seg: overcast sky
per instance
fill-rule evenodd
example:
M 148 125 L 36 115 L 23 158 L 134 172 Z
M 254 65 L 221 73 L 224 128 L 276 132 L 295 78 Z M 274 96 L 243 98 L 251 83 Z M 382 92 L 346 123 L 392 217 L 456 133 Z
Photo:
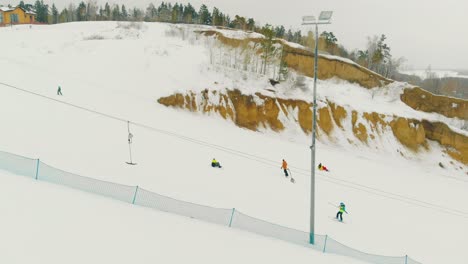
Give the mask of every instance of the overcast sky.
M 385 34 L 394 57 L 406 57 L 407 65 L 424 70 L 429 64 L 434 69 L 468 69 L 468 1 L 460 0 L 446 0 L 442 1 L 428 0 L 289 0 L 282 1 L 268 0 L 178 0 L 179 4 L 189 2 L 197 8 L 203 3 L 207 5 L 210 10 L 215 6 L 232 17 L 236 14 L 247 17 L 252 17 L 263 24 L 268 23 L 275 25 L 281 24 L 288 28 L 300 28 L 301 19 L 303 15 L 317 14 L 323 10 L 334 10 L 333 24 L 324 26 L 319 29 L 334 32 L 340 43 L 349 49 L 361 49 L 365 47 L 367 36 Z M 157 6 L 162 1 L 140 0 L 110 0 L 109 3 L 125 4 L 128 9 L 134 6 L 144 8 L 151 2 Z M 79 4 L 80 0 L 44 0 L 45 3 L 55 3 L 60 9 L 71 2 Z M 0 0 L 2 4 L 16 4 L 20 1 L 8 0 Z M 97 0 L 98 4 L 104 5 L 106 0 Z M 36 0 L 25 0 L 25 2 L 33 2 Z

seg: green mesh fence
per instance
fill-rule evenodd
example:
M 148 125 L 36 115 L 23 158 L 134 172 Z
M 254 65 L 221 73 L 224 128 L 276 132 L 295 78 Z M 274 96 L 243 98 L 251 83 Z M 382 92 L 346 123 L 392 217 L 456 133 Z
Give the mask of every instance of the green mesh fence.
M 407 256 L 384 256 L 366 253 L 352 248 L 340 243 L 329 236 L 314 234 L 314 244 L 309 244 L 310 233 L 286 227 L 249 216 L 233 209 L 215 208 L 183 201 L 164 196 L 135 186 L 128 186 L 81 176 L 58 169 L 41 162 L 37 159 L 32 159 L 0 151 L 0 169 L 15 174 L 39 180 L 61 185 L 95 194 L 100 195 L 141 206 L 152 208 L 158 210 L 230 227 L 277 239 L 318 250 L 322 252 L 351 257 L 365 262 L 381 264 L 421 264 Z

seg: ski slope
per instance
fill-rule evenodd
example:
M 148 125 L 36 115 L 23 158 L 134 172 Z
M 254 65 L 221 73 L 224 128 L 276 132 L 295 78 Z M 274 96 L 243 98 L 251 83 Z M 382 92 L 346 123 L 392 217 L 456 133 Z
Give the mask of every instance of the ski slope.
M 188 90 L 235 88 L 253 92 L 266 86 L 266 77 L 241 79 L 237 71 L 226 69 L 220 71 L 209 66 L 209 53 L 202 39 L 171 37 L 167 33 L 171 25 L 152 23 L 128 29 L 113 22 L 95 22 L 28 27 L 0 28 L 3 51 L 0 55 L 0 82 L 94 110 L 179 135 L 175 136 L 132 125 L 133 143 L 133 158 L 138 166 L 128 166 L 127 123 L 81 110 L 0 84 L 0 121 L 1 125 L 0 150 L 40 159 L 55 167 L 88 177 L 130 185 L 138 185 L 157 193 L 178 199 L 216 207 L 235 208 L 254 217 L 301 230 L 308 230 L 309 209 L 310 167 L 309 137 L 294 131 L 277 134 L 266 130 L 259 133 L 239 128 L 217 116 L 207 116 L 164 107 L 155 101 L 160 97 Z M 423 263 L 465 263 L 464 250 L 468 233 L 468 209 L 464 208 L 464 201 L 468 201 L 466 165 L 452 165 L 443 170 L 436 163 L 450 164 L 450 158 L 440 155 L 434 142 L 433 150 L 413 159 L 403 159 L 399 153 L 318 142 L 317 159 L 331 169 L 330 173 L 317 172 L 316 193 L 316 233 L 330 235 L 345 245 L 370 253 L 395 256 L 408 255 Z M 31 194 L 26 202 L 16 207 L 18 211 L 38 207 L 33 202 L 43 196 L 40 192 L 52 187 L 61 199 L 52 204 L 51 198 L 43 203 L 44 211 L 54 211 L 66 207 L 79 215 L 77 224 L 85 218 L 88 226 L 96 221 L 96 230 L 102 228 L 110 238 L 98 244 L 115 243 L 114 234 L 104 224 L 111 222 L 107 215 L 101 218 L 92 216 L 108 207 L 115 208 L 112 219 L 130 219 L 134 213 L 139 227 L 152 230 L 154 235 L 161 231 L 153 222 L 166 222 L 164 240 L 146 234 L 143 241 L 128 232 L 120 237 L 127 238 L 136 250 L 136 245 L 147 248 L 151 243 L 174 242 L 171 257 L 183 258 L 180 254 L 173 254 L 176 248 L 198 252 L 195 248 L 211 245 L 228 236 L 235 236 L 243 246 L 246 239 L 256 240 L 255 247 L 268 252 L 268 261 L 285 260 L 275 255 L 284 247 L 308 261 L 311 253 L 305 249 L 240 232 L 236 233 L 200 222 L 163 214 L 109 201 L 97 201 L 94 197 L 57 186 L 40 188 L 25 181 L 2 176 L 5 183 Z M 319 96 L 335 97 L 351 105 L 370 95 L 362 88 L 335 81 L 326 81 L 327 92 Z M 350 214 L 345 216 L 345 224 L 330 220 L 337 211 L 332 205 L 344 201 Z M 171 224 L 179 220 L 189 235 L 198 238 L 187 245 L 185 239 L 172 239 L 170 231 L 179 232 L 179 226 Z M 296 181 L 293 185 L 283 177 L 280 168 L 283 157 L 288 161 Z M 387 103 L 386 110 L 417 115 L 398 104 Z M 208 165 L 214 157 L 224 166 L 222 170 L 214 170 Z M 238 257 L 259 257 L 249 246 Z M 58 235 L 67 227 L 51 225 L 48 230 Z M 367 101 L 362 107 L 382 107 L 381 101 Z M 79 212 L 81 201 L 94 199 L 91 205 Z M 147 258 L 164 259 L 170 256 L 146 254 Z M 62 98 L 55 95 L 58 84 L 62 87 Z M 38 240 L 23 249 L 35 250 Z M 116 223 L 116 229 L 123 230 L 129 226 Z M 98 254 L 89 246 L 89 255 Z M 206 142 L 200 144 L 184 137 Z M 29 227 L 39 232 L 41 226 Z M 40 214 L 44 222 L 50 217 Z M 349 97 L 342 95 L 344 86 Z M 225 148 L 238 150 L 234 154 Z M 124 254 L 123 250 L 109 251 Z M 220 262 L 214 255 L 212 262 Z M 47 258 L 52 255 L 42 252 Z
M 263 237 L 237 230 L 210 224 L 195 220 L 132 205 L 63 187 L 5 173 L 0 173 L 0 196 L 3 201 L 15 201 L 0 204 L 2 215 L 2 233 L 0 263 L 111 263 L 115 264 L 164 262 L 169 263 L 230 263 L 261 262 L 267 257 L 269 263 L 284 263 L 293 259 L 298 263 L 310 263 L 316 261 L 329 264 L 340 263 L 360 264 L 361 262 L 345 257 L 326 254 L 273 239 Z

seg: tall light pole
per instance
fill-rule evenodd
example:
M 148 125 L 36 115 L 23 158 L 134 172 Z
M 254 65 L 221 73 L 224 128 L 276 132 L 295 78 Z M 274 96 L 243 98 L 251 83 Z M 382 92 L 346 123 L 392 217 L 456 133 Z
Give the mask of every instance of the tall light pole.
M 316 93 L 318 66 L 318 45 L 319 41 L 318 36 L 318 24 L 331 24 L 331 18 L 334 11 L 322 11 L 319 16 L 318 20 L 313 16 L 304 16 L 302 25 L 315 25 L 315 40 L 314 63 L 314 76 L 313 99 L 313 115 L 312 134 L 311 155 L 311 187 L 310 216 L 310 226 L 309 241 L 311 245 L 315 243 L 314 235 L 315 237 L 315 156 L 316 144 L 315 146 L 316 138 L 316 110 L 317 106 L 316 101 Z

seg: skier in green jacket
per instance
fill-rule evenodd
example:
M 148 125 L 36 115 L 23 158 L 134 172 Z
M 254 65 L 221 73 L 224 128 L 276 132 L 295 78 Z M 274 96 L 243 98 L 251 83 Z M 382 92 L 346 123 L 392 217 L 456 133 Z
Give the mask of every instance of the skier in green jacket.
M 211 165 L 212 167 L 216 167 L 221 168 L 221 166 L 219 162 L 214 158 L 213 159 Z
M 339 219 L 340 222 L 343 221 L 343 217 L 342 216 L 343 212 L 347 213 L 348 215 L 348 213 L 345 208 L 345 205 L 342 201 L 340 204 L 338 213 L 336 215 L 336 219 Z

